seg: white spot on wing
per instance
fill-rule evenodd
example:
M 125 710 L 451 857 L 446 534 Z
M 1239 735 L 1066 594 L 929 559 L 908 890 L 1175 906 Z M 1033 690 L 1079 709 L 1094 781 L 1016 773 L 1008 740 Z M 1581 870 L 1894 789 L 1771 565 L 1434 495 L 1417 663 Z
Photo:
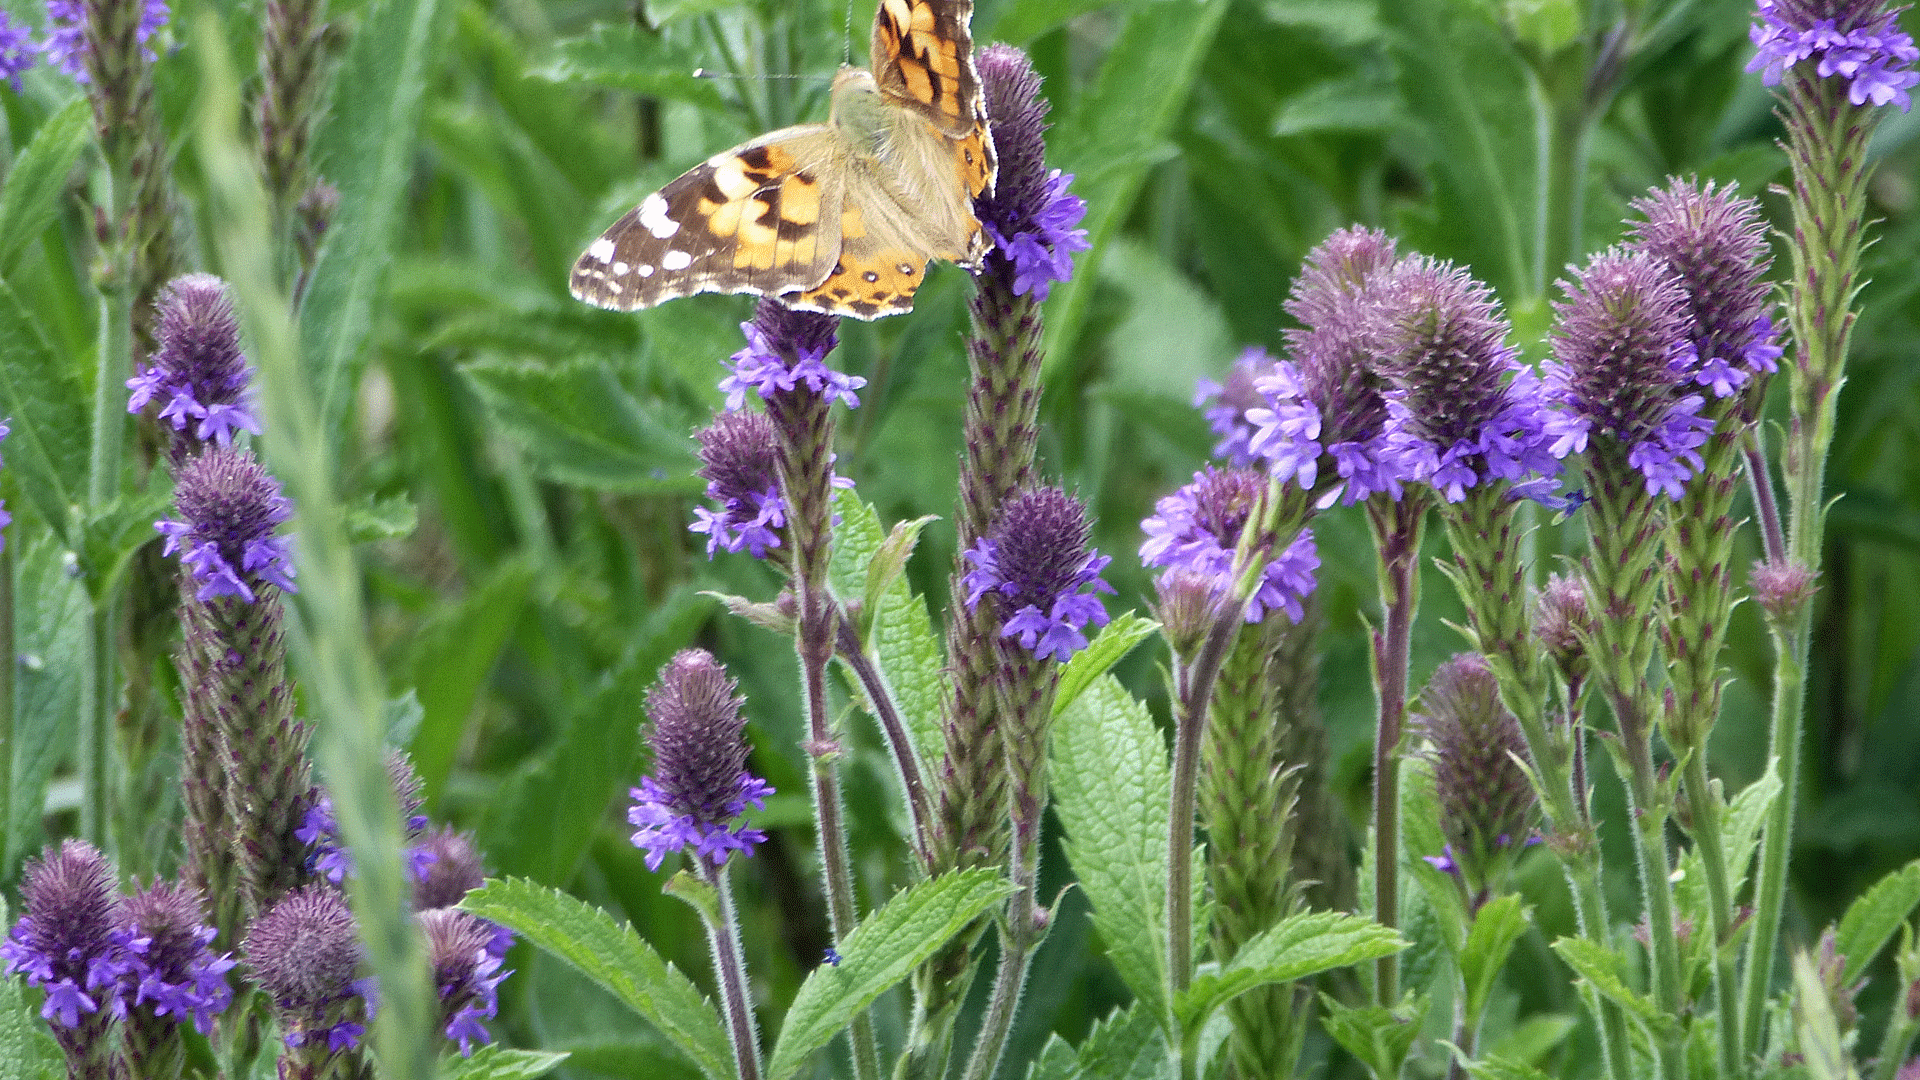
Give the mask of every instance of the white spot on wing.
M 642 278 L 650 278 L 655 272 L 655 267 L 647 264 L 642 264 L 637 269 L 638 275 Z
M 628 264 L 622 261 L 616 261 L 613 265 L 613 272 L 615 276 L 624 276 L 629 272 L 630 268 Z
M 672 237 L 679 231 L 680 225 L 666 216 L 667 202 L 656 192 L 646 198 L 641 205 L 638 221 L 653 236 L 658 239 L 666 239 Z
M 612 259 L 615 249 L 614 243 L 606 237 L 601 237 L 590 246 L 587 252 L 588 257 L 597 262 L 606 263 Z
M 686 252 L 678 250 L 669 250 L 661 260 L 661 268 L 670 271 L 678 271 L 686 268 L 692 263 L 692 257 Z

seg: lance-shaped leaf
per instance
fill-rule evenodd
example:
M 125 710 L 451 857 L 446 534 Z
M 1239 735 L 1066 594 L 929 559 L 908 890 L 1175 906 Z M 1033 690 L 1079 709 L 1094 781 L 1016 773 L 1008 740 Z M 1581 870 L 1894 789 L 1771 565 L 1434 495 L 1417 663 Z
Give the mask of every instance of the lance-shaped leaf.
M 1324 971 L 1396 953 L 1408 945 L 1393 930 L 1364 917 L 1336 912 L 1304 912 L 1291 916 L 1249 940 L 1226 966 L 1198 977 L 1175 1001 L 1175 1015 L 1183 1030 L 1192 1031 L 1203 1025 L 1214 1009 L 1254 987 L 1293 981 Z

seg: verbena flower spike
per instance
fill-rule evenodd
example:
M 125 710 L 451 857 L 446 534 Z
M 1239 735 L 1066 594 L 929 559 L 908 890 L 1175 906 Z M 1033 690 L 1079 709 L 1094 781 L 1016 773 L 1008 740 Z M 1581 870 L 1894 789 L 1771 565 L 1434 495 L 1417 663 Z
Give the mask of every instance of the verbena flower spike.
M 657 870 L 670 852 L 690 851 L 695 859 L 723 867 L 732 851 L 751 856 L 753 847 L 766 839 L 765 834 L 739 820 L 749 806 L 759 809 L 774 789 L 746 769 L 748 749 L 743 737 L 745 722 L 736 685 L 710 653 L 689 649 L 676 656 L 662 672 L 660 681 L 647 693 L 646 710 L 651 723 L 647 736 L 654 755 L 653 772 L 630 792 L 635 801 L 627 820 L 638 828 L 631 841 L 647 852 L 648 869 Z

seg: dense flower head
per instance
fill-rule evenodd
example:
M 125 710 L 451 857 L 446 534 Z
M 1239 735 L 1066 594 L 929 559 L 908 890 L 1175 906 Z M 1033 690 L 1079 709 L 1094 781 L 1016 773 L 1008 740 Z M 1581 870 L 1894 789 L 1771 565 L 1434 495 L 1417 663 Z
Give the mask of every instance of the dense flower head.
M 1526 745 L 1518 721 L 1501 703 L 1496 679 L 1482 656 L 1467 652 L 1457 655 L 1437 668 L 1419 699 L 1419 714 L 1411 721 L 1429 742 L 1441 827 L 1447 839 L 1447 851 L 1427 860 L 1438 867 L 1443 860 L 1460 869 L 1475 887 L 1487 885 L 1487 874 L 1501 857 L 1525 846 L 1534 826 L 1536 799 L 1521 762 L 1526 760 Z
M 767 839 L 763 831 L 745 826 L 738 820 L 749 805 L 761 810 L 774 789 L 746 769 L 749 750 L 744 738 L 745 720 L 736 682 L 710 653 L 691 648 L 676 655 L 661 672 L 660 680 L 648 693 L 644 708 L 651 722 L 647 737 L 654 756 L 654 771 L 629 793 L 636 799 L 629 812 L 628 822 L 639 827 L 630 840 L 647 851 L 648 869 L 657 870 L 668 853 L 691 848 L 715 866 L 723 866 L 733 850 L 751 856 L 753 847 Z
M 1414 256 L 1377 276 L 1371 315 L 1376 363 L 1388 379 L 1389 442 L 1412 478 L 1429 483 L 1450 502 L 1460 502 L 1468 488 L 1500 479 L 1515 484 L 1531 477 L 1556 475 L 1560 468 L 1545 430 L 1547 411 L 1539 379 L 1516 359 L 1517 350 L 1506 344 L 1510 326 L 1500 313 L 1491 289 L 1449 263 Z
M 1248 469 L 1209 469 L 1195 473 L 1191 482 L 1156 502 L 1154 514 L 1141 523 L 1148 538 L 1139 549 L 1143 565 L 1182 569 L 1209 578 L 1217 595 L 1229 596 L 1235 586 L 1234 555 L 1247 522 L 1260 503 L 1267 484 L 1266 476 Z M 1259 584 L 1246 609 L 1245 620 L 1254 624 L 1278 609 L 1296 622 L 1304 617 L 1303 599 L 1313 591 L 1320 561 L 1311 531 L 1304 528 L 1285 550 L 1267 561 Z
M 1043 140 L 1049 103 L 1038 95 L 1041 81 L 1025 54 L 1010 45 L 994 44 L 981 51 L 977 64 L 998 162 L 994 186 L 975 201 L 975 212 L 995 246 L 988 258 L 988 272 L 1011 274 L 1013 295 L 1030 295 L 1037 301 L 1045 300 L 1053 283 L 1067 280 L 1073 272 L 1073 253 L 1090 249 L 1086 229 L 1078 227 L 1086 212 L 1086 202 L 1067 190 L 1074 176 L 1045 168 Z
M 324 1044 L 333 1052 L 356 1047 L 365 1031 L 367 981 L 359 976 L 365 953 L 355 922 L 343 896 L 337 890 L 316 883 L 290 893 L 253 922 L 243 945 L 243 954 L 259 985 L 273 1001 L 287 1047 Z
M 188 1020 L 202 1035 L 211 1034 L 213 1017 L 226 1009 L 233 997 L 225 975 L 236 963 L 228 954 L 215 954 L 210 947 L 218 932 L 204 922 L 200 893 L 178 885 L 158 882 L 135 893 L 125 904 L 130 924 L 115 932 L 117 942 L 124 950 L 128 965 L 121 978 L 123 1008 L 178 1022 Z
M 1568 299 L 1555 305 L 1558 318 L 1551 342 L 1557 361 L 1546 364 L 1548 397 L 1563 409 L 1548 422 L 1556 456 L 1585 451 L 1591 437 L 1611 439 L 1627 450 L 1627 463 L 1643 475 L 1648 492 L 1677 499 L 1701 461 L 1698 451 L 1710 431 L 1712 423 L 1700 415 L 1705 399 L 1694 390 L 1691 374 L 1694 364 L 1685 293 L 1663 262 L 1649 253 L 1616 248 L 1598 255 L 1570 282 L 1561 283 Z
M 1787 621 L 1810 601 L 1816 591 L 1817 575 L 1803 563 L 1759 561 L 1754 564 L 1750 573 L 1750 586 L 1755 601 L 1769 617 L 1778 623 Z
M 1782 349 L 1776 342 L 1769 300 L 1770 288 L 1764 277 L 1771 264 L 1766 228 L 1757 200 L 1737 197 L 1733 187 L 1676 178 L 1632 203 L 1646 221 L 1634 224 L 1631 246 L 1663 261 L 1687 296 L 1687 309 L 1694 352 L 1691 378 L 1718 398 L 1728 397 L 1757 377 L 1776 372 Z
M 702 466 L 697 473 L 708 481 L 706 495 L 718 505 L 718 511 L 698 506 L 690 531 L 706 535 L 709 559 L 718 551 L 738 552 L 744 548 L 756 558 L 766 558 L 770 550 L 782 547 L 781 533 L 786 527 L 787 507 L 779 483 L 780 438 L 777 426 L 764 413 L 730 412 L 717 415 L 711 425 L 696 434 Z
M 729 373 L 718 385 L 726 394 L 727 411 L 741 411 L 750 390 L 764 400 L 803 387 L 831 402 L 837 399 L 854 409 L 860 404 L 855 392 L 866 385 L 866 379 L 836 371 L 826 364 L 826 355 L 837 346 L 837 317 L 793 310 L 769 297 L 758 302 L 753 319 L 740 325 L 748 345 L 731 356 Z
M 32 39 L 31 27 L 23 23 L 17 23 L 9 12 L 0 9 L 0 78 L 8 81 L 16 95 L 22 91 L 21 73 L 32 67 L 38 55 L 39 49 Z
M 294 837 L 313 849 L 308 856 L 312 872 L 339 886 L 356 871 L 351 851 L 341 843 L 331 795 L 316 787 L 307 797 L 301 826 L 295 830 Z M 413 768 L 410 757 L 398 749 L 388 751 L 385 763 L 390 787 L 401 812 L 406 839 L 410 842 L 404 856 L 409 870 L 416 883 L 425 881 L 437 856 L 436 850 L 419 841 L 430 821 L 421 811 L 423 804 L 423 783 Z
M 1084 627 L 1106 625 L 1109 617 L 1097 594 L 1115 591 L 1099 575 L 1112 559 L 1089 549 L 1091 527 L 1081 502 L 1057 488 L 1039 488 L 1017 494 L 1005 504 L 993 528 L 963 555 L 974 568 L 964 576 L 969 608 L 976 608 L 989 596 L 1001 617 L 1000 636 L 1012 638 L 1038 658 L 1064 661 L 1088 644 Z
M 1256 380 L 1272 372 L 1276 360 L 1260 346 L 1250 346 L 1242 352 L 1221 382 L 1205 379 L 1198 380 L 1193 405 L 1201 410 L 1219 440 L 1212 449 L 1212 456 L 1238 469 L 1252 465 L 1256 459 L 1249 446 L 1256 429 L 1246 418 L 1247 410 L 1265 405 L 1264 399 L 1255 387 Z
M 1552 573 L 1537 596 L 1534 611 L 1534 633 L 1546 655 L 1571 683 L 1585 678 L 1588 667 L 1583 640 L 1592 638 L 1595 627 L 1584 585 L 1577 575 Z
M 181 519 L 159 521 L 155 528 L 166 537 L 163 554 L 177 554 L 199 586 L 196 595 L 202 601 L 229 594 L 251 604 L 264 584 L 287 592 L 296 592 L 288 537 L 275 534 L 276 527 L 291 517 L 291 504 L 282 496 L 280 486 L 249 451 L 238 447 L 214 447 L 183 462 L 176 475 L 175 502 Z
M 423 871 L 415 882 L 414 907 L 419 910 L 454 906 L 471 890 L 480 886 L 485 879 L 481 859 L 471 834 L 459 831 L 450 826 L 440 826 L 429 829 L 414 847 L 422 853 L 421 863 Z
M 482 1022 L 497 1015 L 497 987 L 512 971 L 502 969 L 502 959 L 489 948 L 496 927 L 468 913 L 450 909 L 435 909 L 422 912 L 418 917 L 425 935 L 446 1038 L 457 1043 L 463 1056 L 470 1056 L 474 1045 L 491 1043 L 491 1036 Z
M 1897 19 L 1905 7 L 1893 7 L 1879 0 L 1758 0 L 1758 21 L 1750 27 L 1750 37 L 1758 51 L 1746 70 L 1762 70 L 1765 85 L 1778 85 L 1789 70 L 1806 60 L 1818 58 L 1814 72 L 1820 79 L 1838 77 L 1847 81 L 1850 99 L 1855 106 L 1896 104 L 1903 112 L 1911 108 L 1909 90 L 1920 82 L 1920 74 L 1913 67 L 1920 54 L 1912 38 L 1900 29 Z
M 125 384 L 131 392 L 128 411 L 138 413 L 154 400 L 162 401 L 161 420 L 199 440 L 227 445 L 239 429 L 258 435 L 261 430 L 250 406 L 248 390 L 252 372 L 241 350 L 238 323 L 225 282 L 211 274 L 190 274 L 172 280 L 158 301 L 155 334 L 158 345 L 147 366 Z
M 117 933 L 126 926 L 127 913 L 111 866 L 99 851 L 84 841 L 70 839 L 27 865 L 20 889 L 25 911 L 0 946 L 6 974 L 24 973 L 29 984 L 46 990 L 41 1017 L 62 1028 L 76 1029 L 87 1017 L 117 1004 L 120 979 L 129 967 Z
M 81 85 L 90 85 L 91 77 L 87 69 L 87 59 L 91 51 L 87 38 L 87 20 L 85 0 L 48 0 L 49 36 L 43 47 L 50 65 L 66 73 Z M 166 0 L 141 0 L 141 17 L 135 31 L 136 42 L 143 46 L 142 54 L 150 63 L 158 58 L 148 42 L 168 21 L 170 13 Z

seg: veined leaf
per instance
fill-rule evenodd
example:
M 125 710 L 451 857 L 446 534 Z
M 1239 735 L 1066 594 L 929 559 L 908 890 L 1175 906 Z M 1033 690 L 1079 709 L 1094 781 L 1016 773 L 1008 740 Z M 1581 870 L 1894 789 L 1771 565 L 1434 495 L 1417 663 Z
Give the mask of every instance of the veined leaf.
M 1159 629 L 1159 624 L 1128 610 L 1115 618 L 1090 642 L 1089 647 L 1075 654 L 1067 663 L 1061 674 L 1053 707 L 1054 714 L 1058 716 L 1097 678 L 1107 672 L 1135 646 Z
M 0 280 L 0 415 L 7 418 L 12 431 L 5 443 L 5 460 L 35 512 L 70 544 L 72 506 L 84 490 L 91 428 L 82 389 L 72 374 L 73 367 L 59 360 L 34 316 L 5 282 Z
M 1214 972 L 1200 975 L 1175 1002 L 1175 1013 L 1183 1030 L 1192 1030 L 1203 1024 L 1214 1009 L 1242 993 L 1258 986 L 1294 981 L 1319 972 L 1393 954 L 1408 945 L 1393 930 L 1364 917 L 1336 912 L 1301 912 L 1252 937 L 1227 965 Z
M 532 1080 L 549 1072 L 571 1055 L 564 1052 L 547 1052 L 503 1048 L 498 1046 L 487 1046 L 479 1049 L 470 1057 L 453 1056 L 443 1059 L 440 1074 L 441 1080 Z
M 60 213 L 60 198 L 65 192 L 69 174 L 93 137 L 92 113 L 85 97 L 76 97 L 42 123 L 14 161 L 0 188 L 0 279 L 11 278 L 27 245 L 36 241 Z
M 1852 983 L 1920 903 L 1920 859 L 1880 879 L 1850 905 L 1838 926 L 1836 951 L 1845 958 L 1845 969 L 1840 981 L 1843 986 Z

